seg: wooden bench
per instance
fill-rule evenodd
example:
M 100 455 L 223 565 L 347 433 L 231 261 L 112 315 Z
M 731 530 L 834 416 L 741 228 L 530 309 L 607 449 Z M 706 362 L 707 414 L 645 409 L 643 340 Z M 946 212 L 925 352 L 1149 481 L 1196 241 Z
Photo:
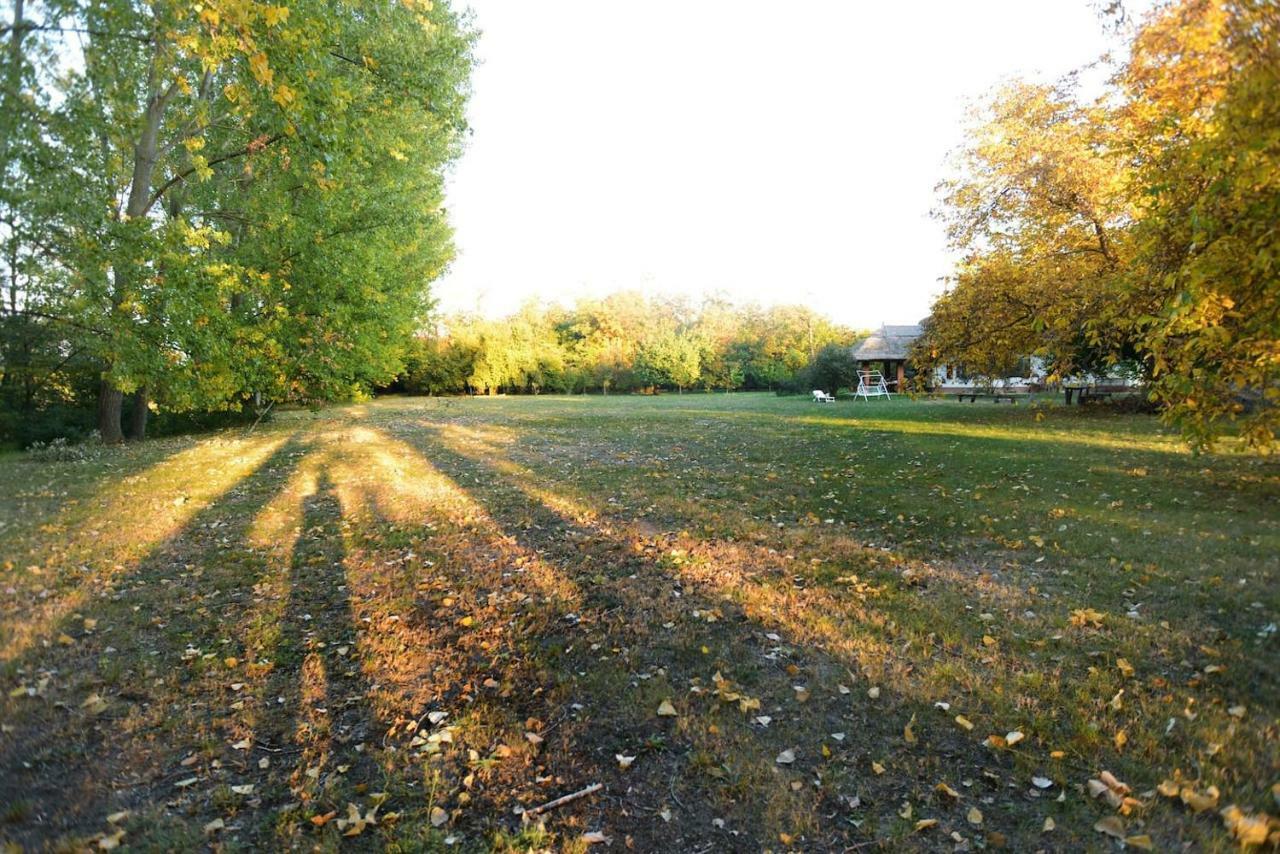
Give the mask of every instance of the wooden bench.
M 955 394 L 959 402 L 963 402 L 967 397 L 971 403 L 975 403 L 979 397 L 992 399 L 992 403 L 998 403 L 1002 400 L 1008 400 L 1012 405 L 1016 405 L 1018 399 L 1030 397 L 1030 394 L 1025 392 L 993 392 L 978 391 L 976 392 L 960 392 Z
M 1122 386 L 1064 386 L 1063 388 L 1066 405 L 1071 405 L 1074 394 L 1079 405 L 1092 400 L 1103 400 L 1108 399 L 1114 395 L 1126 395 L 1135 393 L 1138 389 L 1132 387 Z

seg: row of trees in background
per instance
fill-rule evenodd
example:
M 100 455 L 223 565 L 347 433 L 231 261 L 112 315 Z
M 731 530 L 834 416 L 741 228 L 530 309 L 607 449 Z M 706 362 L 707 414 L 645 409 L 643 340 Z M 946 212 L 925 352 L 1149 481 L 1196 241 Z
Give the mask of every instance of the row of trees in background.
M 1057 86 L 1010 84 L 988 103 L 964 148 L 955 179 L 944 184 L 944 211 L 952 242 L 965 255 L 948 292 L 938 300 L 916 356 L 921 367 L 958 362 L 971 371 L 999 376 L 1026 354 L 1041 355 L 1058 375 L 1128 368 L 1146 376 L 1151 394 L 1196 446 L 1208 445 L 1233 421 L 1253 446 L 1272 446 L 1280 417 L 1280 6 L 1271 0 L 1178 0 L 1162 4 L 1133 31 L 1131 51 L 1102 95 L 1088 102 L 1079 98 L 1073 79 Z
M 573 308 L 529 304 L 510 317 L 494 320 L 462 315 L 442 318 L 433 332 L 415 339 L 399 387 L 414 393 L 533 393 L 628 392 L 659 389 L 684 390 L 784 389 L 830 377 L 814 375 L 812 365 L 824 366 L 842 360 L 850 365 L 849 350 L 857 335 L 802 306 L 738 307 L 720 299 L 709 299 L 696 306 L 681 298 L 649 298 L 625 291 L 599 300 L 581 300 Z
M 451 259 L 451 237 L 442 206 L 442 170 L 460 152 L 475 33 L 441 0 L 365 0 L 359 3 L 295 0 L 276 5 L 248 0 L 11 0 L 0 28 L 0 266 L 4 291 L 0 320 L 0 428 L 18 440 L 30 439 L 41 414 L 65 409 L 73 421 L 89 410 L 106 442 L 122 438 L 122 403 L 128 395 L 130 433 L 142 437 L 149 412 L 240 410 L 256 401 L 317 401 L 390 379 L 399 370 L 404 341 L 418 328 L 427 307 L 427 285 Z

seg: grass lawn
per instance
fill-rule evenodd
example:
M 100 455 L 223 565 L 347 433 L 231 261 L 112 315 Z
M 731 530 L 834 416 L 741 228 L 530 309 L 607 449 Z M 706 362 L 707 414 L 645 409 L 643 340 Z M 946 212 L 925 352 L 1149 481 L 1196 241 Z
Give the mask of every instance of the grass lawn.
M 1280 464 L 1237 453 L 1194 458 L 1150 417 L 940 401 L 815 404 L 797 397 L 686 394 L 647 398 L 388 399 L 315 413 L 287 413 L 256 431 L 161 440 L 66 464 L 0 457 L 0 838 L 26 846 L 389 848 L 394 850 L 577 849 L 594 830 L 638 851 L 921 849 L 1105 850 L 1119 846 L 1104 830 L 1156 848 L 1235 849 L 1219 809 L 1277 813 L 1279 756 Z M 524 820 L 519 813 L 597 782 L 602 789 Z

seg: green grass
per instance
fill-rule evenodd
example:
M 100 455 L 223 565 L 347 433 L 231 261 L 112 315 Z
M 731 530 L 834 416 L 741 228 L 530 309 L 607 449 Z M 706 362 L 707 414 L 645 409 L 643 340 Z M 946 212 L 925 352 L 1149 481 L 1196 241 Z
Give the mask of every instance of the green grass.
M 831 850 L 853 845 L 930 849 L 968 844 L 1066 850 L 1114 845 L 1093 826 L 1110 815 L 1157 847 L 1234 848 L 1216 809 L 1198 813 L 1154 791 L 1166 779 L 1251 812 L 1276 811 L 1277 613 L 1280 609 L 1280 465 L 1242 452 L 1193 457 L 1154 419 L 1095 410 L 904 400 L 824 406 L 761 394 L 397 400 L 283 415 L 257 431 L 171 439 L 106 451 L 83 463 L 34 463 L 14 454 L 0 459 L 0 475 L 11 488 L 0 500 L 0 802 L 9 803 L 0 838 L 32 846 L 85 844 L 121 826 L 139 848 L 203 836 L 241 847 L 365 845 L 410 850 L 568 848 L 594 829 L 641 849 Z M 1118 811 L 1085 789 L 1106 770 L 1131 786 L 1133 801 Z M 516 813 L 597 781 L 605 790 L 522 823 Z M 337 826 L 351 804 L 380 818 L 349 840 Z M 665 699 L 679 714 L 655 714 Z

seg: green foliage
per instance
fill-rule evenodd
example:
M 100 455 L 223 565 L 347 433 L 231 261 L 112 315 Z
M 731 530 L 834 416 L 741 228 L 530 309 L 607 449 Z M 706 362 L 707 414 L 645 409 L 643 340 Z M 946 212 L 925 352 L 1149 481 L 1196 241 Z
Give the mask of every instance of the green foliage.
M 665 331 L 642 343 L 638 349 L 635 366 L 636 373 L 643 384 L 659 387 L 675 387 L 680 390 L 696 383 L 700 376 L 700 350 L 698 342 L 689 335 L 669 330 Z
M 802 307 L 736 307 L 720 299 L 709 299 L 696 309 L 680 299 L 648 299 L 625 291 L 600 300 L 582 300 L 573 308 L 526 306 L 514 315 L 495 321 L 467 316 L 442 318 L 433 334 L 414 339 L 397 386 L 413 393 L 584 392 L 630 392 L 642 390 L 703 388 L 709 391 L 787 387 L 809 362 L 809 347 L 847 350 L 855 334 Z
M 811 389 L 821 389 L 833 395 L 840 389 L 856 387 L 858 365 L 849 346 L 829 345 L 818 352 L 814 360 L 803 372 L 802 377 L 805 385 Z
M 453 257 L 443 206 L 442 170 L 460 152 L 474 32 L 445 2 L 383 2 L 338 5 L 312 0 L 275 6 L 239 0 L 214 0 L 202 4 L 62 1 L 18 4 L 9 47 L 3 147 L 4 264 L 12 285 L 4 316 L 38 323 L 47 349 L 78 353 L 85 376 L 105 379 L 104 395 L 142 390 L 167 411 L 240 410 L 248 399 L 309 402 L 346 398 L 401 371 L 405 343 L 430 307 L 428 285 Z M 5 348 L 4 377 L 41 369 Z M 103 437 L 120 431 L 107 417 Z

